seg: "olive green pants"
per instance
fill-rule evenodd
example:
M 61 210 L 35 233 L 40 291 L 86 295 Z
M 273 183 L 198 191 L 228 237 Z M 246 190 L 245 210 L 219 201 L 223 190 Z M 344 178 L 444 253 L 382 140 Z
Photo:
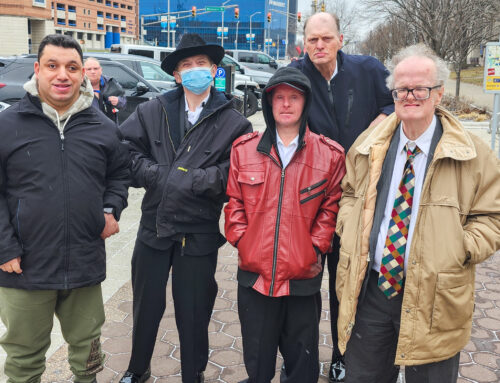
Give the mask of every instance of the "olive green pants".
M 0 317 L 7 329 L 5 333 L 0 339 L 0 344 L 6 352 L 5 373 L 8 378 L 8 383 L 39 383 L 45 368 L 45 354 L 50 345 L 50 336 L 53 325 L 54 313 L 59 320 L 63 336 L 68 344 L 68 357 L 71 369 L 75 377 L 75 382 L 86 383 L 94 381 L 97 372 L 101 371 L 104 357 L 101 351 L 100 340 L 101 328 L 105 320 L 101 287 L 100 283 L 99 285 L 69 290 L 26 290 L 0 287 Z

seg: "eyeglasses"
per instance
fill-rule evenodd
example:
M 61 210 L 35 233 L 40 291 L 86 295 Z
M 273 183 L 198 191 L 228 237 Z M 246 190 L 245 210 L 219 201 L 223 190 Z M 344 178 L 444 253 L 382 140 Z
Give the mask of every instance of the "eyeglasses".
M 412 89 L 406 88 L 400 88 L 392 89 L 391 92 L 392 96 L 395 101 L 399 101 L 406 100 L 410 92 L 416 100 L 427 100 L 430 96 L 430 92 L 434 89 L 438 89 L 443 85 L 437 85 L 432 87 L 417 87 Z

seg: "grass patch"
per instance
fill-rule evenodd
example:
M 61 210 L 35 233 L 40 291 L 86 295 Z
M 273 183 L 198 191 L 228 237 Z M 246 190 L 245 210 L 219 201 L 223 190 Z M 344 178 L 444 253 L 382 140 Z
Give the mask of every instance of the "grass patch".
M 461 82 L 469 83 L 474 85 L 483 86 L 484 72 L 484 67 L 480 66 L 475 67 L 471 67 L 461 70 Z M 450 74 L 450 78 L 456 80 L 456 73 L 452 70 Z

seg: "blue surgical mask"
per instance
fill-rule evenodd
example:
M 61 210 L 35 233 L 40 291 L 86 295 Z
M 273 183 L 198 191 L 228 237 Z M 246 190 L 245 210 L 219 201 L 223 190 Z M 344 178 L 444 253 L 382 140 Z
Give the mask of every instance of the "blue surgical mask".
M 180 72 L 181 77 L 183 86 L 190 91 L 198 95 L 203 93 L 212 83 L 212 77 L 210 68 L 204 67 L 197 67 L 189 69 Z

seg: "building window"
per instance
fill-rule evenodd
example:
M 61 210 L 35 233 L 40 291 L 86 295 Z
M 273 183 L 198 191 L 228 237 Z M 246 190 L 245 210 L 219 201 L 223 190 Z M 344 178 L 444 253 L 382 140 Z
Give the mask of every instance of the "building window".
M 83 40 L 84 38 L 83 33 L 81 32 L 77 32 L 77 39 L 79 40 Z
M 101 11 L 97 11 L 97 17 L 103 17 L 103 12 Z
M 44 0 L 33 0 L 33 6 L 44 7 L 46 7 L 46 1 Z
M 98 30 L 103 30 L 104 28 L 105 27 L 101 24 L 98 24 L 97 27 Z
M 57 20 L 57 24 L 60 25 L 66 25 L 66 23 L 65 19 L 62 19 L 58 18 Z
M 87 26 L 85 21 L 84 24 L 84 28 L 88 27 Z
M 101 3 L 102 5 L 103 1 L 104 0 L 95 0 L 98 2 L 96 3 Z
M 91 23 L 89 21 L 88 25 L 88 28 L 91 28 Z
M 123 16 L 121 16 L 121 21 L 126 21 L 126 16 L 121 15 Z
M 120 8 L 125 9 L 126 7 L 126 5 L 124 4 L 120 4 Z
M 121 32 L 124 33 L 126 32 L 126 28 L 121 28 Z
M 64 4 L 57 3 L 57 10 L 60 10 L 65 11 L 66 9 Z
M 89 8 L 87 11 L 88 16 L 89 15 L 91 14 L 91 10 Z
M 72 20 L 69 20 L 68 23 L 69 26 L 76 26 L 76 21 Z
M 95 36 L 95 40 L 97 41 L 101 41 L 101 35 L 97 34 Z
M 75 6 L 68 5 L 68 12 L 76 13 L 76 9 Z
M 128 10 L 132 10 L 134 8 L 132 6 L 128 5 L 127 8 Z
M 87 33 L 87 40 L 92 40 L 92 34 L 91 33 Z
M 105 6 L 110 6 L 111 8 L 112 4 L 111 1 L 109 1 L 107 0 L 105 4 L 107 5 Z
M 114 9 L 115 8 L 119 8 L 119 4 L 115 2 L 113 4 Z
M 112 17 L 111 13 L 106 13 L 106 18 L 111 19 Z
M 119 20 L 119 15 L 118 14 L 114 14 L 113 17 L 114 20 Z

